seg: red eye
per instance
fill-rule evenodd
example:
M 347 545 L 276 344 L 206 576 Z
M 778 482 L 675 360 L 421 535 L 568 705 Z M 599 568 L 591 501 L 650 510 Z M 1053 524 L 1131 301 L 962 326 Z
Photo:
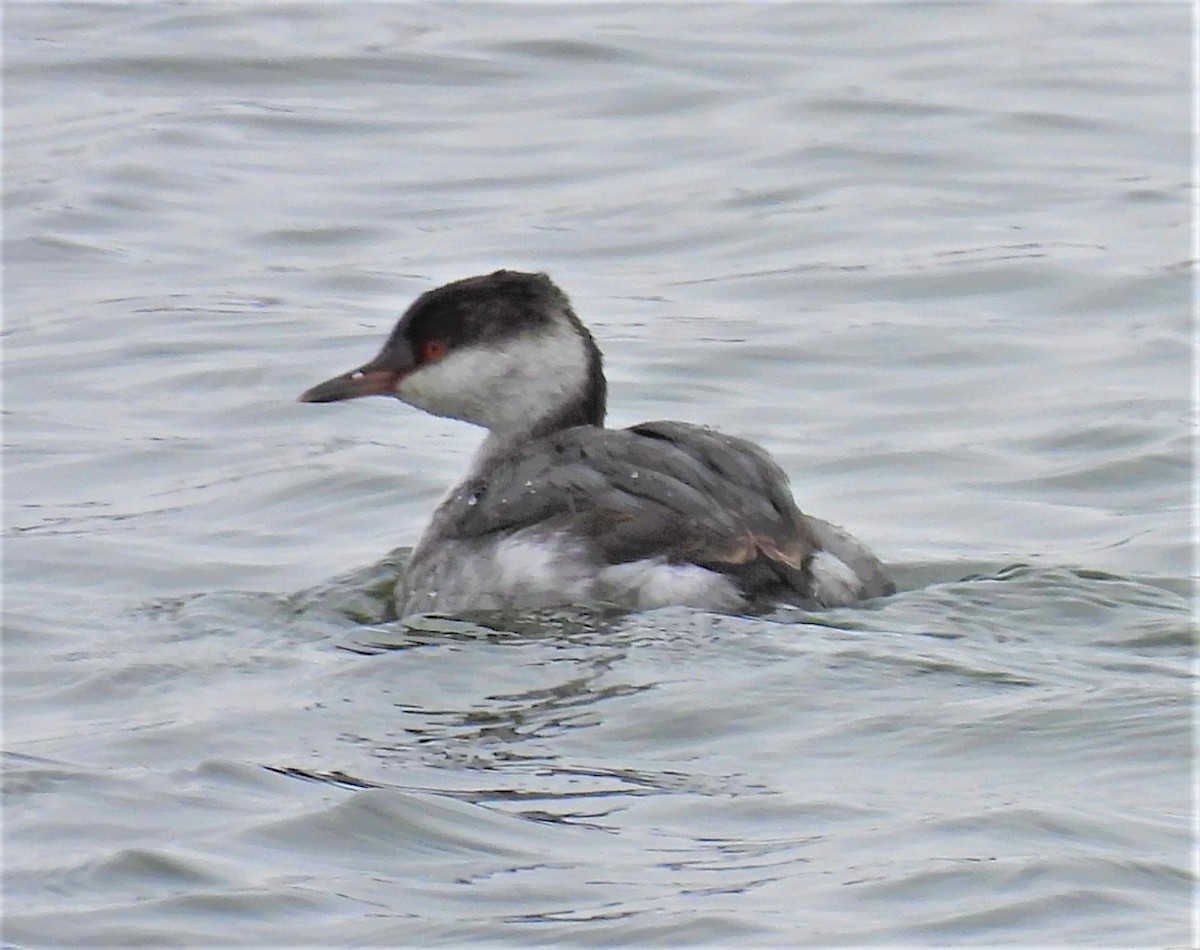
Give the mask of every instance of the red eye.
M 445 341 L 438 339 L 431 339 L 423 342 L 419 348 L 419 358 L 422 363 L 435 361 L 442 358 L 448 352 L 448 346 Z

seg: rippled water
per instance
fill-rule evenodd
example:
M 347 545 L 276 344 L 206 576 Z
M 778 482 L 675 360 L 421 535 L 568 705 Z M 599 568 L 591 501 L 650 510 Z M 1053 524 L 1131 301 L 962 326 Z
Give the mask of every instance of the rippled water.
M 4 937 L 9 946 L 563 944 L 968 944 L 1181 946 L 1193 941 L 1193 542 L 1188 10 L 1184 5 L 181 5 L 22 4 L 5 7 L 4 542 Z M 294 404 L 298 391 L 371 355 L 402 307 L 430 285 L 501 266 L 549 271 L 570 293 L 607 353 L 614 424 L 684 417 L 759 440 L 780 459 L 804 508 L 851 528 L 894 566 L 902 592 L 862 608 L 739 619 L 677 609 L 620 617 L 578 613 L 388 622 L 385 592 L 435 500 L 466 464 L 479 433 L 383 400 L 327 408 Z

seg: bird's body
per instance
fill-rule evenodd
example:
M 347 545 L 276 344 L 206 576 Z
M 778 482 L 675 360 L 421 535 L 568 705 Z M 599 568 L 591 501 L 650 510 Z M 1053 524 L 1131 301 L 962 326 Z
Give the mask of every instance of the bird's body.
M 544 275 L 501 271 L 460 281 L 426 293 L 404 314 L 379 356 L 361 369 L 313 387 L 300 398 L 306 401 L 331 401 L 376 393 L 393 395 L 425 410 L 486 426 L 491 431 L 467 476 L 441 503 L 413 554 L 396 596 L 400 614 L 608 603 L 631 610 L 677 604 L 731 612 L 782 602 L 831 607 L 894 591 L 878 559 L 842 530 L 798 511 L 782 470 L 755 444 L 684 422 L 651 422 L 625 429 L 603 428 L 606 390 L 599 351 L 560 290 Z

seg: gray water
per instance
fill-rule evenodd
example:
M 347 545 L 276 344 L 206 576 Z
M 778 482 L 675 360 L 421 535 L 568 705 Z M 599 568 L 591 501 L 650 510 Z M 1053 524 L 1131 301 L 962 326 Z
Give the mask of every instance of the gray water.
M 1192 306 L 1188 5 L 497 5 L 7 3 L 4 13 L 4 938 L 11 947 L 529 945 L 1186 945 L 1193 941 Z M 546 270 L 570 293 L 607 353 L 613 425 L 666 417 L 702 422 L 762 442 L 788 471 L 801 507 L 850 528 L 894 567 L 901 593 L 855 609 L 736 618 L 678 609 L 615 617 L 575 613 L 390 622 L 385 594 L 437 498 L 464 468 L 480 432 L 382 399 L 324 407 L 294 403 L 301 389 L 369 358 L 408 301 L 434 284 L 499 267 Z

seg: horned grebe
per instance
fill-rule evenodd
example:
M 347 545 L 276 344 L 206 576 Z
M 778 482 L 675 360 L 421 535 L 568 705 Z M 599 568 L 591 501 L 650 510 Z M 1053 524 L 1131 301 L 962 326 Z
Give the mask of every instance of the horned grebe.
M 503 270 L 451 283 L 424 293 L 405 311 L 378 356 L 360 368 L 312 387 L 298 398 L 305 402 L 329 402 L 376 394 L 393 396 L 427 412 L 476 424 L 490 430 L 466 477 L 437 508 L 396 589 L 398 614 L 603 603 L 634 610 L 678 604 L 734 613 L 780 602 L 829 607 L 892 593 L 895 589 L 877 558 L 842 529 L 798 511 L 781 468 L 755 444 L 688 423 L 657 421 L 618 430 L 605 428 L 606 388 L 600 351 L 563 293 L 546 275 Z

